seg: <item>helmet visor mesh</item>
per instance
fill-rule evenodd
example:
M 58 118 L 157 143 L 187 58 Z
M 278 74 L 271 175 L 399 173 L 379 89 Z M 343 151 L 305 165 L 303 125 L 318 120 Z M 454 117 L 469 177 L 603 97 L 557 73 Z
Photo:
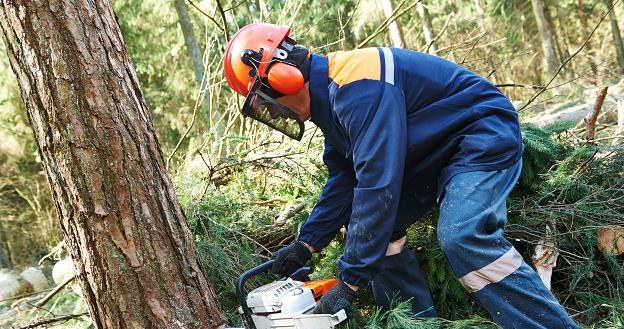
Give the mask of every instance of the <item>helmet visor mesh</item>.
M 259 90 L 261 84 L 258 78 L 248 94 L 242 109 L 243 114 L 256 120 L 284 134 L 289 137 L 297 140 L 301 140 L 304 129 L 304 125 L 293 110 L 287 106 L 279 103 L 276 100 Z

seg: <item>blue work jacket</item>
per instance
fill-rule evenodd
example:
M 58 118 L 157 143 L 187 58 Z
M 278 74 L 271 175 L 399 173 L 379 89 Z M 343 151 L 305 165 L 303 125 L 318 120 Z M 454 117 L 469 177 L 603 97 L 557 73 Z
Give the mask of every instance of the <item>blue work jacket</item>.
M 370 48 L 351 51 L 330 53 L 326 56 L 312 55 L 309 87 L 311 98 L 311 119 L 323 132 L 325 139 L 324 162 L 328 169 L 329 177 L 318 202 L 300 231 L 299 240 L 311 244 L 318 250 L 324 249 L 343 226 L 347 227 L 346 248 L 339 262 L 340 278 L 347 283 L 362 286 L 374 278 L 377 264 L 385 255 L 389 242 L 404 235 L 406 229 L 435 205 L 448 181 L 453 175 L 464 172 L 501 170 L 510 166 L 520 159 L 523 151 L 517 113 L 507 97 L 487 80 L 454 63 L 438 57 L 410 50 L 387 48 Z

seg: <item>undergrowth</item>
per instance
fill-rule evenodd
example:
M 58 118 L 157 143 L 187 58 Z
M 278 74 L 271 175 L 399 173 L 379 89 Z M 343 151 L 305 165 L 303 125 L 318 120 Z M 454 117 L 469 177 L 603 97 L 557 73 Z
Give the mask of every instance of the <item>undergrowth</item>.
M 572 137 L 572 123 L 561 123 L 542 128 L 530 125 L 522 125 L 524 145 L 523 170 L 519 185 L 509 198 L 510 218 L 506 234 L 530 265 L 533 249 L 540 239 L 552 240 L 559 252 L 558 264 L 553 273 L 552 290 L 575 320 L 591 328 L 617 328 L 622 325 L 624 268 L 622 257 L 599 252 L 596 248 L 596 230 L 608 225 L 624 225 L 624 158 L 621 145 L 579 143 Z M 181 173 L 177 176 L 179 193 L 195 237 L 200 258 L 232 325 L 240 325 L 233 285 L 241 273 L 269 258 L 272 252 L 292 241 L 323 185 L 326 175 L 319 159 L 320 147 L 317 142 L 315 156 L 255 161 L 238 166 L 231 171 L 226 184 L 215 184 L 206 179 L 206 173 L 198 174 Z M 370 289 L 366 289 L 357 305 L 360 312 L 342 328 L 497 328 L 483 308 L 465 291 L 454 277 L 436 240 L 437 211 L 433 210 L 408 230 L 409 248 L 415 249 L 441 319 L 415 320 L 409 312 L 409 303 L 402 303 L 390 310 L 384 310 L 374 305 Z M 313 257 L 314 278 L 332 278 L 337 276 L 337 261 L 343 250 L 345 233 L 341 232 L 329 246 Z M 306 202 L 306 208 L 281 227 L 274 226 L 274 218 L 287 204 Z M 252 283 L 249 288 L 277 279 L 268 275 Z M 298 168 L 296 174 L 287 168 Z

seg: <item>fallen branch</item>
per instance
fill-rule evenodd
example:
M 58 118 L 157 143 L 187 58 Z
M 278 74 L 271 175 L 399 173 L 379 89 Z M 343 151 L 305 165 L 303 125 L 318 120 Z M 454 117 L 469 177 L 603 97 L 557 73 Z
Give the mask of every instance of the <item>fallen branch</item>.
M 0 303 L 2 303 L 13 300 L 16 300 L 44 293 L 53 290 L 51 289 L 46 289 L 40 291 L 32 292 L 16 296 L 0 300 Z
M 593 140 L 595 136 L 595 131 L 596 123 L 606 96 L 607 95 L 608 87 L 604 87 L 598 94 L 592 111 L 585 117 L 586 129 L 586 133 L 585 138 L 588 140 Z
M 290 218 L 304 209 L 306 202 L 302 202 L 295 205 L 290 205 L 284 208 L 276 217 L 274 223 L 275 226 L 283 226 L 289 218 Z
M 63 282 L 56 287 L 40 300 L 36 303 L 35 302 L 33 310 L 31 310 L 31 313 L 35 311 L 36 309 L 40 308 L 44 305 L 55 295 L 60 291 L 68 284 L 72 281 L 74 280 L 75 276 L 73 276 L 68 278 Z
M 274 206 L 280 203 L 285 203 L 288 201 L 287 200 L 279 198 L 272 198 L 274 199 L 264 200 L 258 200 L 254 201 L 246 202 L 246 204 L 249 204 L 261 206 Z
M 34 328 L 45 325 L 57 322 L 71 320 L 71 319 L 83 316 L 88 315 L 88 312 L 82 312 L 84 313 L 72 314 L 66 315 L 48 319 L 37 322 L 27 325 L 18 328 L 21 329 L 27 329 Z

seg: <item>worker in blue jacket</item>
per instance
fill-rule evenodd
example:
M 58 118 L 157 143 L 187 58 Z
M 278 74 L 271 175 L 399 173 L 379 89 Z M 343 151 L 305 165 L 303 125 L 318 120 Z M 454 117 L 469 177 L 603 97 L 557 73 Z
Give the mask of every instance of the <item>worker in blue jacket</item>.
M 413 251 L 405 248 L 407 228 L 432 208 L 439 204 L 438 240 L 445 255 L 459 281 L 487 310 L 496 322 L 505 328 L 577 328 L 576 324 L 503 234 L 507 218 L 506 199 L 520 175 L 523 148 L 517 114 L 509 100 L 487 80 L 458 65 L 438 57 L 409 50 L 389 48 L 372 48 L 331 53 L 326 56 L 311 54 L 289 37 L 290 28 L 257 22 L 244 27 L 231 39 L 225 56 L 224 69 L 229 87 L 246 97 L 243 113 L 295 139 L 301 139 L 305 120 L 310 120 L 321 129 L 325 138 L 324 162 L 328 169 L 329 177 L 318 202 L 302 227 L 297 241 L 275 253 L 273 271 L 288 276 L 329 244 L 342 227 L 347 227 L 345 251 L 339 261 L 339 284 L 321 299 L 314 312 L 332 314 L 350 306 L 361 288 L 370 282 L 376 302 L 385 307 L 392 301 L 411 301 L 413 313 L 420 318 L 437 316 L 431 297 Z

